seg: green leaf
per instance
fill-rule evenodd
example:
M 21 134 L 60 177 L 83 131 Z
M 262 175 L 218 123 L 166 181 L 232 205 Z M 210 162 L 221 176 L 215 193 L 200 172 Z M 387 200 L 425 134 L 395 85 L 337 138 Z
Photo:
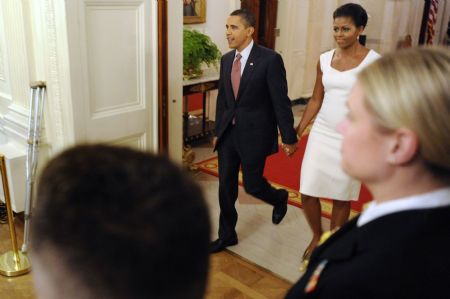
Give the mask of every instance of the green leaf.
M 183 29 L 183 73 L 185 76 L 189 76 L 189 74 L 201 74 L 201 64 L 205 63 L 208 67 L 212 65 L 217 68 L 222 54 L 219 50 L 215 43 L 210 39 L 210 37 L 195 30 Z

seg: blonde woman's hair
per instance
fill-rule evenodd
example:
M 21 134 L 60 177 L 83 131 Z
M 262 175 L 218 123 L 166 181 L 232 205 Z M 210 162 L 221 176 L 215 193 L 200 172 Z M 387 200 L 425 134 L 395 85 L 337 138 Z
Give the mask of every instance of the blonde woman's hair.
M 402 50 L 385 55 L 366 68 L 359 74 L 358 79 L 365 93 L 365 105 L 373 115 L 376 122 L 383 128 L 389 130 L 400 128 L 409 128 L 418 135 L 419 143 L 419 155 L 431 171 L 445 180 L 450 179 L 450 50 L 444 48 L 422 47 Z

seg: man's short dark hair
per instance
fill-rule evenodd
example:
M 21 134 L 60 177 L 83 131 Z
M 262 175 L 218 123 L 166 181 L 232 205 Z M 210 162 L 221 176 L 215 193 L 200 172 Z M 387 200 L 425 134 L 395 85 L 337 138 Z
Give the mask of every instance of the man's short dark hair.
M 93 298 L 203 298 L 205 290 L 208 264 L 208 244 L 210 240 L 210 224 L 207 208 L 201 190 L 191 178 L 166 158 L 128 148 L 103 145 L 83 145 L 69 149 L 50 161 L 43 171 L 39 181 L 36 201 L 37 205 L 32 224 L 32 252 L 37 258 L 46 252 L 54 252 L 65 270 L 81 284 Z M 72 297 L 77 298 L 76 294 L 65 294 Z
M 333 15 L 333 19 L 335 19 L 339 17 L 350 17 L 353 21 L 356 27 L 360 27 L 361 26 L 365 27 L 367 25 L 368 17 L 366 10 L 360 5 L 358 4 L 352 3 L 348 3 L 339 7 L 334 11 Z
M 247 9 L 239 9 L 234 11 L 229 15 L 232 16 L 240 16 L 243 20 L 246 26 L 249 27 L 255 27 L 256 23 L 256 20 L 254 15 Z

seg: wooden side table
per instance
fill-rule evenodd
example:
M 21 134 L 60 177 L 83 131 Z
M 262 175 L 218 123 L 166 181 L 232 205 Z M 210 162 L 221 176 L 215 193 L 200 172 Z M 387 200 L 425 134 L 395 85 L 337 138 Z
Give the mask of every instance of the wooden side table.
M 214 121 L 210 120 L 205 110 L 207 93 L 212 90 L 218 89 L 219 74 L 216 72 L 206 72 L 205 70 L 204 76 L 197 78 L 183 81 L 183 95 L 184 99 L 183 116 L 183 136 L 184 144 L 187 145 L 191 144 L 201 139 L 210 137 L 214 131 Z M 188 107 L 189 95 L 197 93 L 202 93 L 203 104 L 201 117 L 196 117 L 189 114 Z

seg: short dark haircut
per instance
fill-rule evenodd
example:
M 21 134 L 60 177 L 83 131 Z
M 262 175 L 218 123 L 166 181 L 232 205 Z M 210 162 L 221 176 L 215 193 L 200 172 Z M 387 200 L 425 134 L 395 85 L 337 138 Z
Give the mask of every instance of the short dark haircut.
M 201 190 L 191 178 L 166 158 L 128 148 L 103 145 L 81 145 L 65 151 L 49 162 L 43 171 L 38 184 L 36 207 L 32 224 L 32 252 L 37 257 L 51 249 L 71 276 L 75 277 L 93 298 L 203 298 L 206 285 L 208 262 L 208 246 L 210 238 L 210 224 L 208 212 Z
M 366 27 L 368 19 L 368 16 L 366 11 L 361 5 L 353 3 L 348 3 L 339 7 L 334 11 L 333 15 L 333 19 L 335 19 L 339 17 L 350 17 L 353 21 L 356 27 L 360 27 L 361 26 Z
M 255 17 L 249 10 L 244 8 L 245 9 L 239 9 L 234 11 L 229 15 L 232 16 L 240 16 L 244 21 L 247 27 L 255 27 L 256 23 L 256 21 Z

